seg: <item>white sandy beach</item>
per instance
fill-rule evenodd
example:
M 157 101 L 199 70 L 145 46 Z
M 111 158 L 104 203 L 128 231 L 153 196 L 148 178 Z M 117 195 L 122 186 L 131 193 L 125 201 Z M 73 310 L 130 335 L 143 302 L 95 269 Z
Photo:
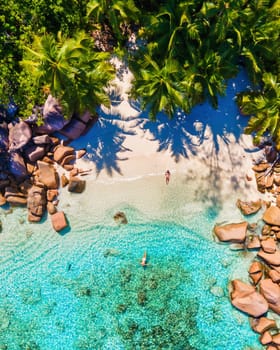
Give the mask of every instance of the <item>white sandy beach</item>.
M 144 212 L 163 213 L 163 202 L 167 200 L 176 208 L 176 202 L 185 202 L 185 211 L 194 216 L 199 209 L 199 203 L 209 201 L 209 205 L 219 205 L 221 212 L 220 216 L 222 220 L 240 220 L 240 213 L 233 215 L 236 199 L 254 200 L 262 196 L 257 190 L 252 168 L 253 160 L 262 157 L 262 151 L 253 145 L 251 136 L 243 134 L 242 126 L 246 124 L 246 118 L 239 115 L 234 100 L 235 93 L 246 85 L 246 80 L 242 75 L 235 80 L 229 82 L 228 96 L 220 100 L 219 109 L 215 111 L 209 107 L 198 106 L 189 116 L 179 115 L 171 121 L 160 115 L 158 122 L 150 122 L 146 115 L 142 116 L 137 105 L 129 100 L 128 93 L 132 74 L 125 69 L 123 74 L 115 83 L 115 94 L 118 100 L 110 109 L 102 108 L 98 123 L 83 137 L 72 144 L 77 149 L 86 148 L 88 154 L 77 162 L 78 169 L 92 169 L 84 178 L 87 182 L 87 192 L 79 197 L 75 206 L 82 200 L 94 204 L 96 217 L 109 208 L 118 208 L 121 203 L 131 203 Z M 164 173 L 168 168 L 171 173 L 170 185 L 165 186 Z M 68 205 L 71 196 L 64 191 L 61 201 L 62 205 Z M 247 176 L 252 177 L 252 181 L 248 181 Z
M 217 111 L 213 111 L 212 115 L 201 115 L 199 110 L 191 113 L 191 115 L 178 115 L 172 123 L 163 117 L 154 123 L 148 121 L 145 114 L 144 119 L 138 107 L 133 107 L 128 95 L 133 76 L 128 70 L 124 70 L 122 76 L 114 82 L 114 95 L 119 95 L 120 103 L 108 109 L 102 107 L 105 116 L 100 118 L 106 120 L 106 115 L 113 119 L 112 123 L 113 127 L 102 128 L 102 142 L 109 144 L 115 142 L 114 137 L 122 138 L 118 145 L 115 156 L 118 170 L 113 167 L 111 173 L 106 167 L 93 171 L 91 177 L 99 181 L 115 181 L 123 179 L 136 178 L 152 175 L 164 174 L 165 170 L 169 169 L 173 175 L 178 173 L 195 176 L 214 172 L 218 172 L 226 181 L 228 177 L 235 176 L 241 187 L 246 174 L 252 175 L 252 160 L 261 157 L 261 152 L 253 144 L 251 136 L 243 134 L 241 127 L 242 122 L 245 126 L 247 118 L 239 115 L 234 101 L 226 101 L 230 106 L 220 106 Z M 89 140 L 94 140 L 97 134 L 95 125 L 86 137 L 80 139 L 80 147 L 86 146 L 89 158 L 92 158 L 93 162 L 88 163 L 86 159 L 79 161 L 78 165 L 85 168 L 95 167 L 94 156 L 90 153 L 94 151 Z M 233 95 L 239 89 L 233 81 L 229 94 Z M 108 156 L 108 149 L 106 154 L 99 155 L 105 157 L 113 155 L 113 151 Z M 113 128 L 118 131 L 115 135 Z M 100 148 L 100 143 L 95 145 Z M 240 124 L 239 119 L 243 119 Z M 174 146 L 177 141 L 178 145 Z

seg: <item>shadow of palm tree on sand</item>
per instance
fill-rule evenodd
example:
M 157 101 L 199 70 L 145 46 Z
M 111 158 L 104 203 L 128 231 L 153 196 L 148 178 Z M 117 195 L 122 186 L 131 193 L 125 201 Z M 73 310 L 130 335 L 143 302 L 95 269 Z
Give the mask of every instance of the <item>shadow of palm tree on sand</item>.
M 119 116 L 108 115 L 101 110 L 97 112 L 99 116 L 98 120 L 94 126 L 87 134 L 79 138 L 79 140 L 71 142 L 71 146 L 78 149 L 81 148 L 85 148 L 87 152 L 84 158 L 94 163 L 95 164 L 97 177 L 103 169 L 106 171 L 108 175 L 112 177 L 114 172 L 116 172 L 122 176 L 120 162 L 127 160 L 127 157 L 122 157 L 117 154 L 131 150 L 123 146 L 124 141 L 127 135 L 134 135 L 134 130 L 126 130 L 122 124 Z
M 159 145 L 157 151 L 160 152 L 170 150 L 172 156 L 177 163 L 182 158 L 189 158 L 190 155 L 198 155 L 200 146 L 207 142 L 209 145 L 209 155 L 205 161 L 218 162 L 218 156 L 220 149 L 222 143 L 228 147 L 228 152 L 234 166 L 238 164 L 238 158 L 231 157 L 230 140 L 238 143 L 242 143 L 241 136 L 248 121 L 246 117 L 240 116 L 238 108 L 235 102 L 235 97 L 236 93 L 250 88 L 248 79 L 244 71 L 241 71 L 237 77 L 228 81 L 227 85 L 226 96 L 219 98 L 218 110 L 213 109 L 208 102 L 197 106 L 188 115 L 178 110 L 176 116 L 171 120 L 163 113 L 158 114 L 156 122 L 150 121 L 148 117 L 148 112 L 143 112 L 137 120 L 135 125 L 140 127 L 146 133 L 152 135 L 147 137 L 152 141 L 157 141 Z M 134 105 L 133 107 L 139 109 L 139 107 Z

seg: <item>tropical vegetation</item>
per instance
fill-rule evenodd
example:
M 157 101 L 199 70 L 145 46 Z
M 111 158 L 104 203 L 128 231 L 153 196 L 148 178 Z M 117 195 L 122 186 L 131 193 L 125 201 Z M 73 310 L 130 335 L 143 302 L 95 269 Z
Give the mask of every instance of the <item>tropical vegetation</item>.
M 81 113 L 87 109 L 95 112 L 97 105 L 110 103 L 105 87 L 109 85 L 115 74 L 110 58 L 114 55 L 125 61 L 135 75 L 131 95 L 139 100 L 142 107 L 149 111 L 151 119 L 156 119 L 158 113 L 163 110 L 171 119 L 179 109 L 189 113 L 195 105 L 208 100 L 214 108 L 218 108 L 218 96 L 225 94 L 227 79 L 235 77 L 241 66 L 246 69 L 251 80 L 252 89 L 239 93 L 237 100 L 241 111 L 249 116 L 246 132 L 254 134 L 257 142 L 264 133 L 270 135 L 280 147 L 279 114 L 280 76 L 280 0 L 158 0 L 59 0 L 35 0 L 31 3 L 24 0 L 13 0 L 0 3 L 0 102 L 4 107 L 12 100 L 18 107 L 19 116 L 24 118 L 29 116 L 34 106 L 42 104 L 49 92 L 61 102 L 65 116 L 70 117 L 74 113 Z M 136 38 L 137 48 L 127 45 L 132 33 Z

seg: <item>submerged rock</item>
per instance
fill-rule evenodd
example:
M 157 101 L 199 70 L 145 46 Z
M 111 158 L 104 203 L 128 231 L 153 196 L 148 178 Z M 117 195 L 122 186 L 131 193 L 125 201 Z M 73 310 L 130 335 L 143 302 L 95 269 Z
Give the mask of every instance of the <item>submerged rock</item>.
M 105 250 L 103 254 L 104 257 L 114 256 L 118 256 L 120 253 L 117 249 L 111 248 L 109 248 Z
M 119 224 L 127 224 L 128 222 L 128 221 L 125 214 L 122 212 L 118 212 L 114 215 L 113 219 L 114 217 L 115 222 L 117 222 Z
M 8 328 L 10 324 L 10 320 L 8 312 L 3 308 L 0 308 L 0 331 L 2 331 Z
M 68 191 L 71 192 L 77 193 L 81 193 L 85 190 L 86 182 L 85 180 L 82 180 L 77 177 L 70 177 L 68 187 Z

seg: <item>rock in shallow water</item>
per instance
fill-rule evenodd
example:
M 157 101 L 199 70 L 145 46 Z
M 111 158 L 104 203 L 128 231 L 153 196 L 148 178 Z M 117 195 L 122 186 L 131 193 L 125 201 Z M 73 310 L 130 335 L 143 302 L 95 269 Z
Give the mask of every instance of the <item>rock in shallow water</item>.
M 248 227 L 248 223 L 244 221 L 245 222 L 238 223 L 234 223 L 222 225 L 216 225 L 214 228 L 214 232 L 219 240 L 223 242 L 241 243 L 245 241 L 247 228 Z

